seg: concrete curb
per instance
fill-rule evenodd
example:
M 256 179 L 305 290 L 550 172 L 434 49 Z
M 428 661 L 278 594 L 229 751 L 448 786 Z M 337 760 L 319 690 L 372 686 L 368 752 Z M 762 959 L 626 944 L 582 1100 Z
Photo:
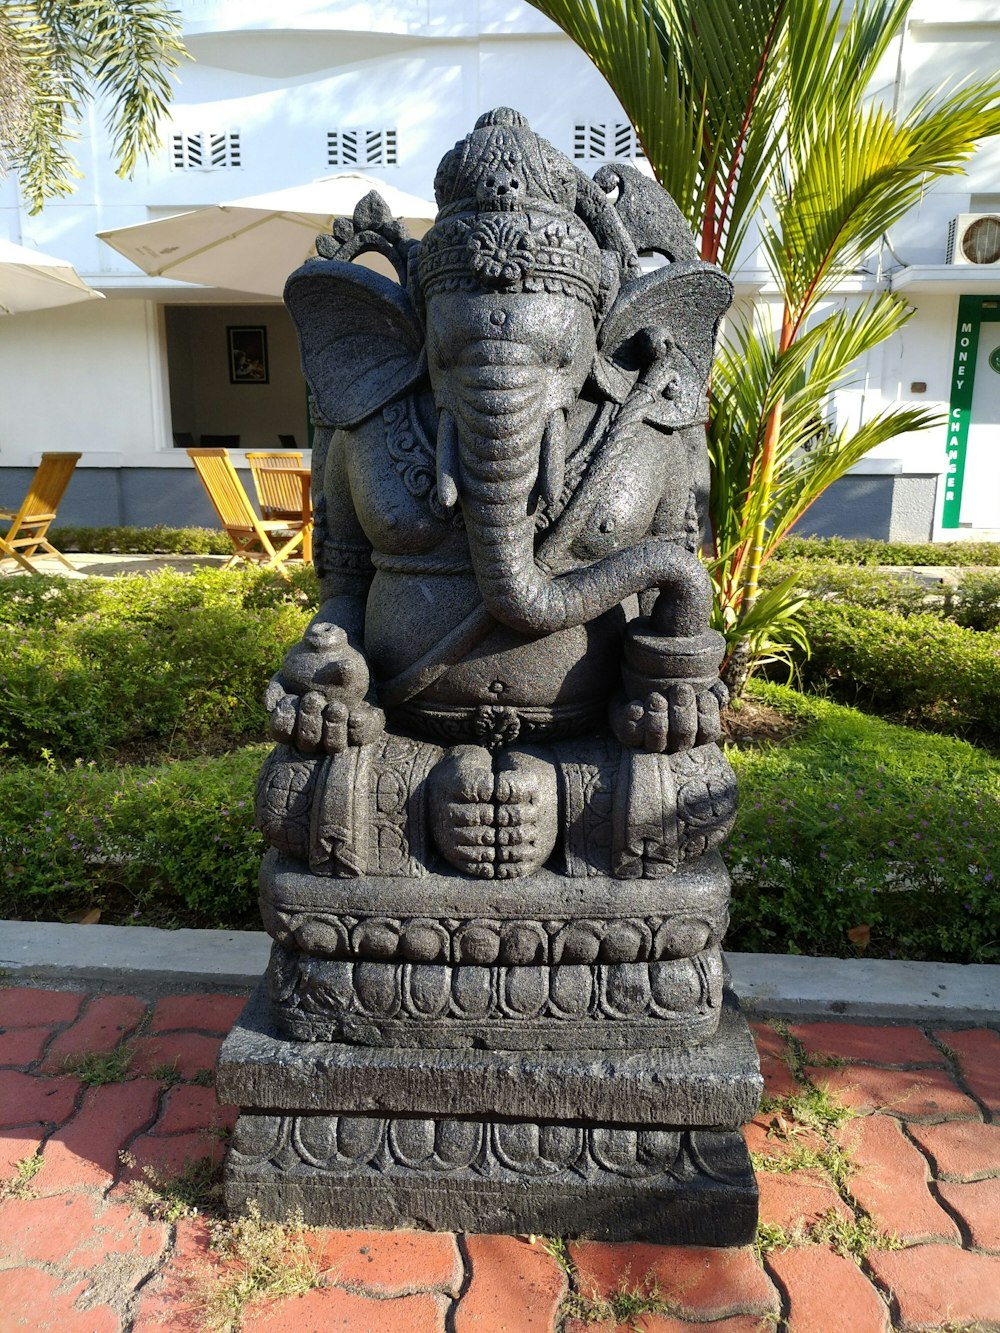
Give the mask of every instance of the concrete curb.
M 70 987 L 83 983 L 108 991 L 158 992 L 252 990 L 266 967 L 270 943 L 266 933 L 182 929 L 171 931 L 142 927 L 86 926 L 25 922 L 4 922 L 0 942 L 0 973 L 8 983 Z M 734 986 L 747 1010 L 775 1016 L 881 1021 L 938 1022 L 955 1024 L 1000 1025 L 1000 966 L 946 964 L 728 953 Z
M 270 941 L 266 933 L 184 929 L 171 931 L 146 927 L 86 926 L 10 921 L 3 923 L 0 942 L 0 968 L 6 980 L 69 987 L 83 982 L 114 991 L 199 990 L 250 990 L 258 983 L 268 961 Z
M 976 1026 L 1000 1024 L 1000 966 L 922 962 L 727 953 L 735 989 L 746 1009 L 776 1016 L 877 1021 L 938 1022 Z

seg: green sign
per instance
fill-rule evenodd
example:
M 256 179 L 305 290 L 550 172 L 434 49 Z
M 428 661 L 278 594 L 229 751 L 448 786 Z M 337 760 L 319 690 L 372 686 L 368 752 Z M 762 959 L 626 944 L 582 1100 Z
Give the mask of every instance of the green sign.
M 942 513 L 942 528 L 959 528 L 961 504 L 980 330 L 981 324 L 1000 321 L 1000 300 L 996 297 L 961 296 L 955 343 L 947 443 L 947 464 L 944 501 Z M 990 366 L 1000 374 L 1000 346 L 990 354 Z

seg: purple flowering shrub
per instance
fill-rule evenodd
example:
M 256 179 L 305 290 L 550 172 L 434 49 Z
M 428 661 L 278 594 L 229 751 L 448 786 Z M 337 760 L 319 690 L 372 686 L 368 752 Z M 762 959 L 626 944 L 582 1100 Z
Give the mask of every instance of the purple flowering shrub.
M 0 772 L 0 915 L 26 919 L 77 919 L 90 909 L 99 908 L 106 923 L 257 928 L 256 879 L 265 843 L 253 826 L 252 791 L 267 745 L 241 748 L 223 756 L 178 760 L 162 765 L 101 768 L 80 762 L 65 768 L 50 757 L 40 765 L 9 763 Z

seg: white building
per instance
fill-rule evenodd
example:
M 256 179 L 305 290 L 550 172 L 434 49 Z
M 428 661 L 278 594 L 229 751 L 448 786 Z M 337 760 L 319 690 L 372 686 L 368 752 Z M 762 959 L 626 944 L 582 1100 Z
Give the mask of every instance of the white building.
M 116 178 L 96 111 L 78 148 L 85 176 L 77 193 L 29 218 L 14 180 L 0 181 L 0 236 L 68 258 L 108 299 L 0 321 L 0 485 L 8 500 L 19 497 L 43 449 L 79 449 L 83 456 L 60 512 L 61 521 L 92 524 L 214 522 L 183 447 L 207 435 L 238 437 L 238 450 L 277 447 L 279 435 L 308 443 L 306 401 L 293 331 L 281 305 L 239 292 L 146 277 L 96 237 L 96 232 L 301 183 L 352 167 L 430 199 L 436 163 L 485 109 L 504 104 L 523 110 L 534 127 L 591 173 L 608 157 L 634 155 L 635 143 L 615 96 L 576 47 L 523 0 L 263 0 L 180 0 L 189 52 L 160 154 L 127 183 Z M 912 402 L 939 408 L 950 425 L 882 445 L 812 509 L 808 526 L 818 532 L 914 539 L 998 535 L 1000 511 L 1000 227 L 971 228 L 978 215 L 1000 215 L 1000 142 L 980 149 L 967 174 L 935 185 L 852 282 L 854 294 L 885 284 L 905 295 L 917 312 L 902 334 L 870 356 L 855 385 L 837 395 L 837 414 L 870 415 L 889 403 Z M 1000 13 L 994 0 L 954 0 L 945 12 L 930 0 L 917 0 L 887 72 L 886 97 L 909 100 L 945 79 L 1000 68 Z M 230 383 L 229 328 L 266 330 L 268 382 Z M 768 287 L 751 244 L 737 281 L 738 299 L 766 300 Z

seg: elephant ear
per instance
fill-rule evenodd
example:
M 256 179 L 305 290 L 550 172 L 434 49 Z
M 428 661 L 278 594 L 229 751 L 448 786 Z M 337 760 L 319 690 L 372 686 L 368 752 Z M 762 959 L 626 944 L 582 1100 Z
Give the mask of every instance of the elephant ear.
M 717 267 L 696 261 L 670 264 L 643 274 L 624 286 L 600 327 L 593 376 L 599 388 L 614 401 L 622 402 L 641 379 L 657 393 L 644 418 L 664 428 L 679 429 L 706 420 L 708 409 L 706 388 L 714 354 L 718 326 L 732 299 L 733 288 L 730 279 Z M 650 360 L 651 333 L 668 336 L 672 344 L 658 372 Z
M 304 374 L 325 423 L 337 427 L 354 427 L 417 383 L 424 376 L 424 331 L 412 302 L 402 287 L 370 269 L 337 260 L 319 259 L 309 261 L 288 278 L 283 296 L 298 330 Z

